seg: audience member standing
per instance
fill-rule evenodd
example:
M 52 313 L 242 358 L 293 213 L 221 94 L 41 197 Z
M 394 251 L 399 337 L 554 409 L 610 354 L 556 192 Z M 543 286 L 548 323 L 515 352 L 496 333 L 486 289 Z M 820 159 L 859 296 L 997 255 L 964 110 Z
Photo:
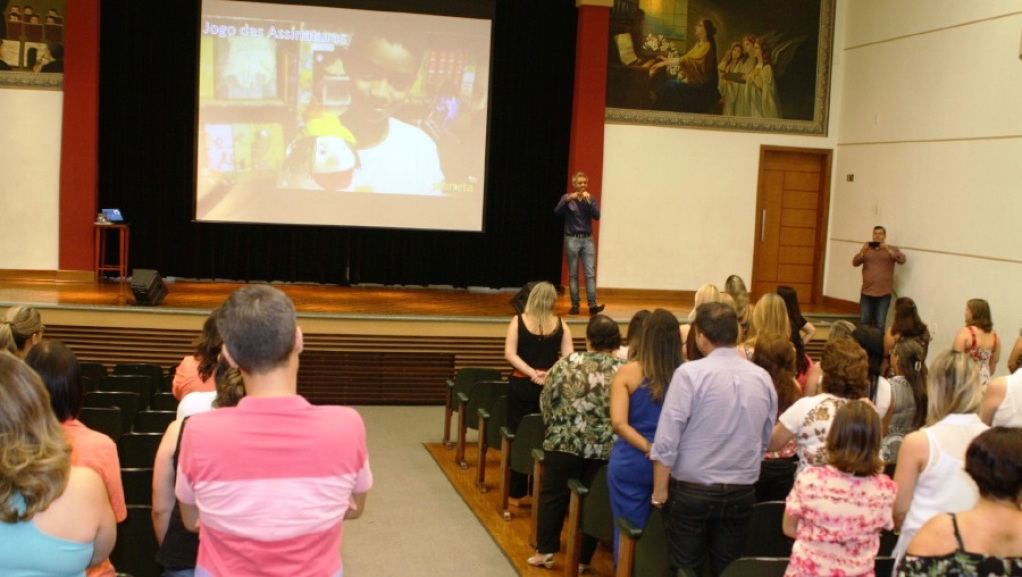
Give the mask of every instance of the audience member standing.
M 989 426 L 1001 426 L 1022 427 L 1022 367 L 1018 367 L 1012 374 L 990 380 L 984 392 L 981 410 L 981 419 Z
M 742 330 L 740 337 L 740 341 L 744 341 L 748 336 L 753 314 L 754 307 L 751 301 L 745 284 L 742 278 L 737 275 L 731 275 L 726 279 L 724 292 L 731 296 L 734 301 L 736 310 Z
M 883 471 L 884 463 L 878 456 L 881 439 L 881 422 L 874 409 L 863 401 L 850 401 L 838 410 L 827 437 L 828 465 L 809 468 L 800 475 L 787 499 L 783 522 L 783 532 L 795 540 L 785 577 L 815 577 L 823 575 L 873 575 L 876 556 L 880 545 L 879 532 L 893 528 L 891 509 L 898 488 Z
M 928 347 L 931 337 L 927 325 L 920 319 L 915 301 L 908 297 L 899 297 L 895 302 L 894 308 L 895 316 L 891 326 L 887 330 L 884 336 L 884 349 L 885 357 L 889 357 L 892 350 L 897 343 L 903 340 L 914 340 L 922 347 L 924 361 L 928 353 Z
M 296 393 L 299 356 L 304 346 L 292 301 L 278 290 L 262 284 L 240 288 L 224 303 L 217 325 L 224 342 L 223 356 L 242 373 L 247 395 L 237 407 L 193 415 L 182 437 L 175 491 L 185 525 L 192 530 L 199 528 L 200 542 L 196 575 L 334 576 L 343 574 L 340 553 L 343 520 L 359 517 L 365 509 L 366 495 L 372 484 L 364 425 L 358 413 L 347 407 L 313 406 Z
M 755 484 L 777 411 L 777 396 L 768 372 L 746 360 L 736 348 L 739 326 L 735 310 L 719 302 L 699 306 L 693 325 L 698 346 L 705 358 L 683 364 L 674 374 L 666 395 L 651 454 L 654 464 L 653 506 L 663 507 L 672 574 L 681 569 L 693 570 L 701 576 L 708 556 L 712 575 L 719 576 L 730 563 L 739 556 L 755 502 Z
M 886 418 L 885 435 L 882 443 L 881 456 L 889 463 L 896 463 L 900 447 L 906 435 L 924 426 L 926 421 L 928 400 L 927 385 L 927 371 L 923 349 L 917 341 L 905 339 L 898 342 L 890 353 L 891 363 L 895 374 L 889 379 L 892 393 L 892 402 Z
M 1016 428 L 996 427 L 978 435 L 968 447 L 965 458 L 965 470 L 978 487 L 979 498 L 974 508 L 957 513 L 945 513 L 934 516 L 921 528 L 912 541 L 897 573 L 899 577 L 924 577 L 933 575 L 968 576 L 1022 575 L 1022 510 L 1022 431 Z
M 524 416 L 540 411 L 539 398 L 549 370 L 559 359 L 573 352 L 571 331 L 563 320 L 552 313 L 556 300 L 556 291 L 550 283 L 542 282 L 535 285 L 530 293 L 523 314 L 512 317 L 507 330 L 505 344 L 505 358 L 514 370 L 508 381 L 507 408 L 508 427 L 513 433 Z M 512 470 L 508 495 L 516 506 L 529 493 L 528 476 Z
M 181 402 L 189 393 L 197 392 L 214 393 L 205 400 L 211 401 L 215 394 L 215 386 L 214 373 L 217 366 L 222 345 L 222 340 L 216 326 L 218 314 L 218 309 L 211 312 L 203 324 L 202 330 L 194 345 L 193 354 L 184 357 L 177 367 L 175 371 L 172 383 L 172 393 Z M 191 411 L 178 417 L 187 416 L 197 411 Z M 209 406 L 207 402 L 201 409 L 208 410 Z
M 981 398 L 981 392 L 976 365 L 965 354 L 955 351 L 946 351 L 937 356 L 930 368 L 928 393 L 929 399 L 927 426 L 907 436 L 900 449 L 895 474 L 898 492 L 894 507 L 894 519 L 901 532 L 893 555 L 900 559 L 917 531 L 925 522 L 938 513 L 962 511 L 975 505 L 978 498 L 977 486 L 964 471 L 963 465 L 968 444 L 988 427 L 981 422 L 978 414 Z
M 60 341 L 44 340 L 30 350 L 25 362 L 40 375 L 49 394 L 51 408 L 59 421 L 71 446 L 71 465 L 86 467 L 96 472 L 103 481 L 116 522 L 122 522 L 128 517 L 121 477 L 119 458 L 115 443 L 105 434 L 89 429 L 77 419 L 82 407 L 85 391 L 81 381 L 81 367 L 74 353 Z M 104 558 L 99 565 L 89 569 L 86 573 L 88 577 L 114 577 L 116 570 L 109 560 Z
M 0 575 L 83 575 L 86 568 L 97 566 L 107 558 L 116 540 L 116 525 L 102 479 L 91 468 L 71 466 L 71 448 L 47 401 L 47 393 L 38 375 L 23 362 L 12 355 L 0 351 L 0 438 L 3 457 L 0 461 L 0 552 Z
M 811 466 L 825 465 L 827 461 L 826 438 L 836 411 L 846 402 L 864 397 L 868 390 L 868 363 L 865 351 L 850 337 L 843 337 L 825 344 L 821 362 L 823 372 L 822 393 L 798 400 L 779 417 L 770 441 L 769 450 L 780 451 L 792 438 L 796 440 L 799 459 L 797 474 Z
M 860 300 L 860 324 L 876 326 L 884 331 L 887 312 L 890 306 L 895 264 L 903 264 L 907 261 L 905 255 L 895 247 L 886 244 L 886 229 L 879 225 L 873 228 L 872 242 L 865 243 L 861 249 L 853 258 L 852 264 L 856 267 L 862 266 L 862 284 Z
M 653 465 L 649 457 L 665 395 L 674 372 L 682 363 L 681 342 L 677 318 L 666 309 L 657 309 L 645 322 L 635 360 L 620 368 L 611 386 L 610 415 L 612 426 L 618 437 L 612 450 L 608 467 L 608 484 L 614 517 L 624 517 L 635 526 L 644 527 L 651 510 L 651 498 L 653 487 Z M 615 557 L 619 540 L 619 530 L 615 524 Z
M 795 377 L 795 349 L 786 337 L 775 335 L 767 335 L 758 339 L 752 361 L 767 371 L 773 382 L 778 398 L 778 417 L 802 396 L 802 391 Z M 784 500 L 792 488 L 798 460 L 797 451 L 797 443 L 792 438 L 785 446 L 776 451 L 767 451 L 761 464 L 760 476 L 756 484 L 756 494 L 757 502 Z
M 588 487 L 599 468 L 607 464 L 613 441 L 613 433 L 609 412 L 610 386 L 623 361 L 613 354 L 621 342 L 619 327 L 612 319 L 602 314 L 590 318 L 586 333 L 587 351 L 571 353 L 556 363 L 551 369 L 542 391 L 540 402 L 545 424 L 544 453 L 544 472 L 539 502 L 537 534 L 537 553 L 526 561 L 529 565 L 551 567 L 554 553 L 559 552 L 561 533 L 570 498 L 569 479 L 577 478 Z M 598 539 L 583 533 L 579 560 L 582 571 L 589 567 Z
M 953 345 L 953 350 L 965 353 L 977 363 L 979 370 L 979 378 L 981 386 L 985 386 L 995 372 L 1000 353 L 1000 344 L 997 334 L 993 329 L 992 317 L 988 301 L 981 299 L 969 299 L 965 311 L 965 326 L 957 332 Z
M 681 336 L 683 344 L 683 355 L 686 360 L 695 360 L 702 357 L 702 353 L 698 350 L 694 333 L 691 331 L 692 325 L 692 321 L 694 321 L 698 307 L 704 304 L 720 302 L 720 291 L 715 285 L 709 284 L 705 284 L 698 289 L 694 296 L 694 305 L 688 316 L 689 323 L 680 326 Z
M 3 319 L 0 323 L 0 350 L 6 350 L 22 359 L 27 355 L 31 348 L 42 340 L 44 328 L 39 314 L 34 308 L 26 306 L 15 306 L 8 309 Z

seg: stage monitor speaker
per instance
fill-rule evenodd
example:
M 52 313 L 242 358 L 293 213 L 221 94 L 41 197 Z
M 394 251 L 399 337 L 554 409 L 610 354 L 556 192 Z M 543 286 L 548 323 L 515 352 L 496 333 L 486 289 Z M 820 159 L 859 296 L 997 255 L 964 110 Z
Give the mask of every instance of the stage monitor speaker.
M 156 270 L 148 269 L 133 269 L 132 276 L 131 289 L 137 305 L 146 306 L 155 306 L 159 305 L 167 294 L 167 288 L 162 278 Z
M 511 305 L 518 314 L 524 313 L 528 298 L 532 290 L 540 282 L 529 282 L 520 289 L 510 301 Z

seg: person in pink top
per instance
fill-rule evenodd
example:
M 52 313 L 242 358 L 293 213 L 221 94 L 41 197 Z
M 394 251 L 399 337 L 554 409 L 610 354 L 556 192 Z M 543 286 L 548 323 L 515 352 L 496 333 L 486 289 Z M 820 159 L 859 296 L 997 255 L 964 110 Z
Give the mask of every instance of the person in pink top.
M 875 557 L 879 549 L 879 531 L 893 529 L 892 507 L 898 489 L 893 481 L 882 472 L 884 464 L 879 455 L 881 439 L 881 422 L 876 410 L 866 402 L 853 399 L 838 409 L 827 437 L 828 464 L 806 468 L 796 479 L 793 489 L 787 498 L 782 527 L 785 534 L 795 540 L 785 577 L 860 576 L 874 576 Z
M 82 407 L 85 392 L 82 384 L 80 365 L 74 353 L 62 342 L 54 340 L 42 340 L 29 351 L 25 359 L 26 363 L 37 372 L 42 379 L 49 393 L 50 403 L 57 420 L 61 422 L 66 437 L 72 449 L 71 465 L 90 468 L 100 476 L 105 486 L 117 522 L 125 521 L 127 514 L 116 444 L 106 435 L 90 429 L 76 419 Z M 87 571 L 87 577 L 115 577 L 115 569 L 107 557 L 103 562 Z
M 204 323 L 201 334 L 195 344 L 194 354 L 185 357 L 178 366 L 175 371 L 172 383 L 172 392 L 179 401 L 191 392 L 215 392 L 215 383 L 214 374 L 222 345 L 222 340 L 216 325 L 218 313 L 218 309 L 212 312 Z
M 199 531 L 200 542 L 195 575 L 218 577 L 235 575 L 337 577 L 343 574 L 340 552 L 343 520 L 361 517 L 372 482 L 364 425 L 357 411 L 347 407 L 314 406 L 297 394 L 297 375 L 303 340 L 292 301 L 280 291 L 264 284 L 239 288 L 221 307 L 217 325 L 224 342 L 222 356 L 241 372 L 247 394 L 236 407 L 193 415 L 181 436 L 175 491 L 186 528 Z

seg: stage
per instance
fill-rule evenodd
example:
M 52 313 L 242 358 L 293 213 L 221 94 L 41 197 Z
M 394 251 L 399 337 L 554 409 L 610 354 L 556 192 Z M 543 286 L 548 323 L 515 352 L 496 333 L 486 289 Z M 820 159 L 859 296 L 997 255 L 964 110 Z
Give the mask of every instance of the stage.
M 285 283 L 272 283 L 294 301 L 305 338 L 300 375 L 300 391 L 314 402 L 354 404 L 442 404 L 445 381 L 458 367 L 483 366 L 509 370 L 502 352 L 508 320 L 515 314 L 510 302 L 516 289 L 460 289 L 441 287 L 338 286 Z M 46 328 L 45 337 L 65 341 L 82 360 L 99 361 L 111 368 L 118 362 L 149 362 L 168 369 L 188 354 L 206 316 L 243 283 L 231 282 L 169 280 L 167 296 L 159 306 L 134 306 L 129 283 L 38 278 L 30 273 L 0 275 L 0 308 L 23 304 L 38 308 Z M 684 323 L 693 304 L 691 292 L 599 289 L 600 302 L 607 304 L 605 313 L 617 321 L 625 332 L 630 317 L 640 309 L 667 308 Z M 565 316 L 572 330 L 576 350 L 583 350 L 587 315 L 566 316 L 571 303 L 565 294 L 559 298 L 556 313 Z M 803 312 L 816 324 L 825 326 L 837 318 L 854 317 L 846 307 L 805 305 Z

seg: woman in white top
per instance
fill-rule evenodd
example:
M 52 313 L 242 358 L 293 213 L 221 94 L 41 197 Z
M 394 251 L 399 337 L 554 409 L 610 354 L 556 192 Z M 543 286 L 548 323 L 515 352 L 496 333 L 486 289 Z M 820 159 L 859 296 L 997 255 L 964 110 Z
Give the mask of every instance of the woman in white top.
M 984 393 L 980 415 L 983 422 L 990 426 L 999 426 L 1022 427 L 1022 370 L 1017 370 L 1011 374 L 993 379 L 989 382 Z
M 927 426 L 906 436 L 899 452 L 894 479 L 899 488 L 894 507 L 894 520 L 901 533 L 893 555 L 899 559 L 904 556 L 907 547 L 920 527 L 933 516 L 939 513 L 963 511 L 974 506 L 978 498 L 978 492 L 974 481 L 966 474 L 963 466 L 966 449 L 974 438 L 988 428 L 979 418 L 981 391 L 976 364 L 964 352 L 946 351 L 939 354 L 929 369 Z
M 865 351 L 849 336 L 829 341 L 824 349 L 821 361 L 823 372 L 822 393 L 811 397 L 802 397 L 781 414 L 773 430 L 768 451 L 780 451 L 793 437 L 796 441 L 799 460 L 796 475 L 808 466 L 827 465 L 826 439 L 836 411 L 847 401 L 864 397 L 868 389 L 868 363 Z

